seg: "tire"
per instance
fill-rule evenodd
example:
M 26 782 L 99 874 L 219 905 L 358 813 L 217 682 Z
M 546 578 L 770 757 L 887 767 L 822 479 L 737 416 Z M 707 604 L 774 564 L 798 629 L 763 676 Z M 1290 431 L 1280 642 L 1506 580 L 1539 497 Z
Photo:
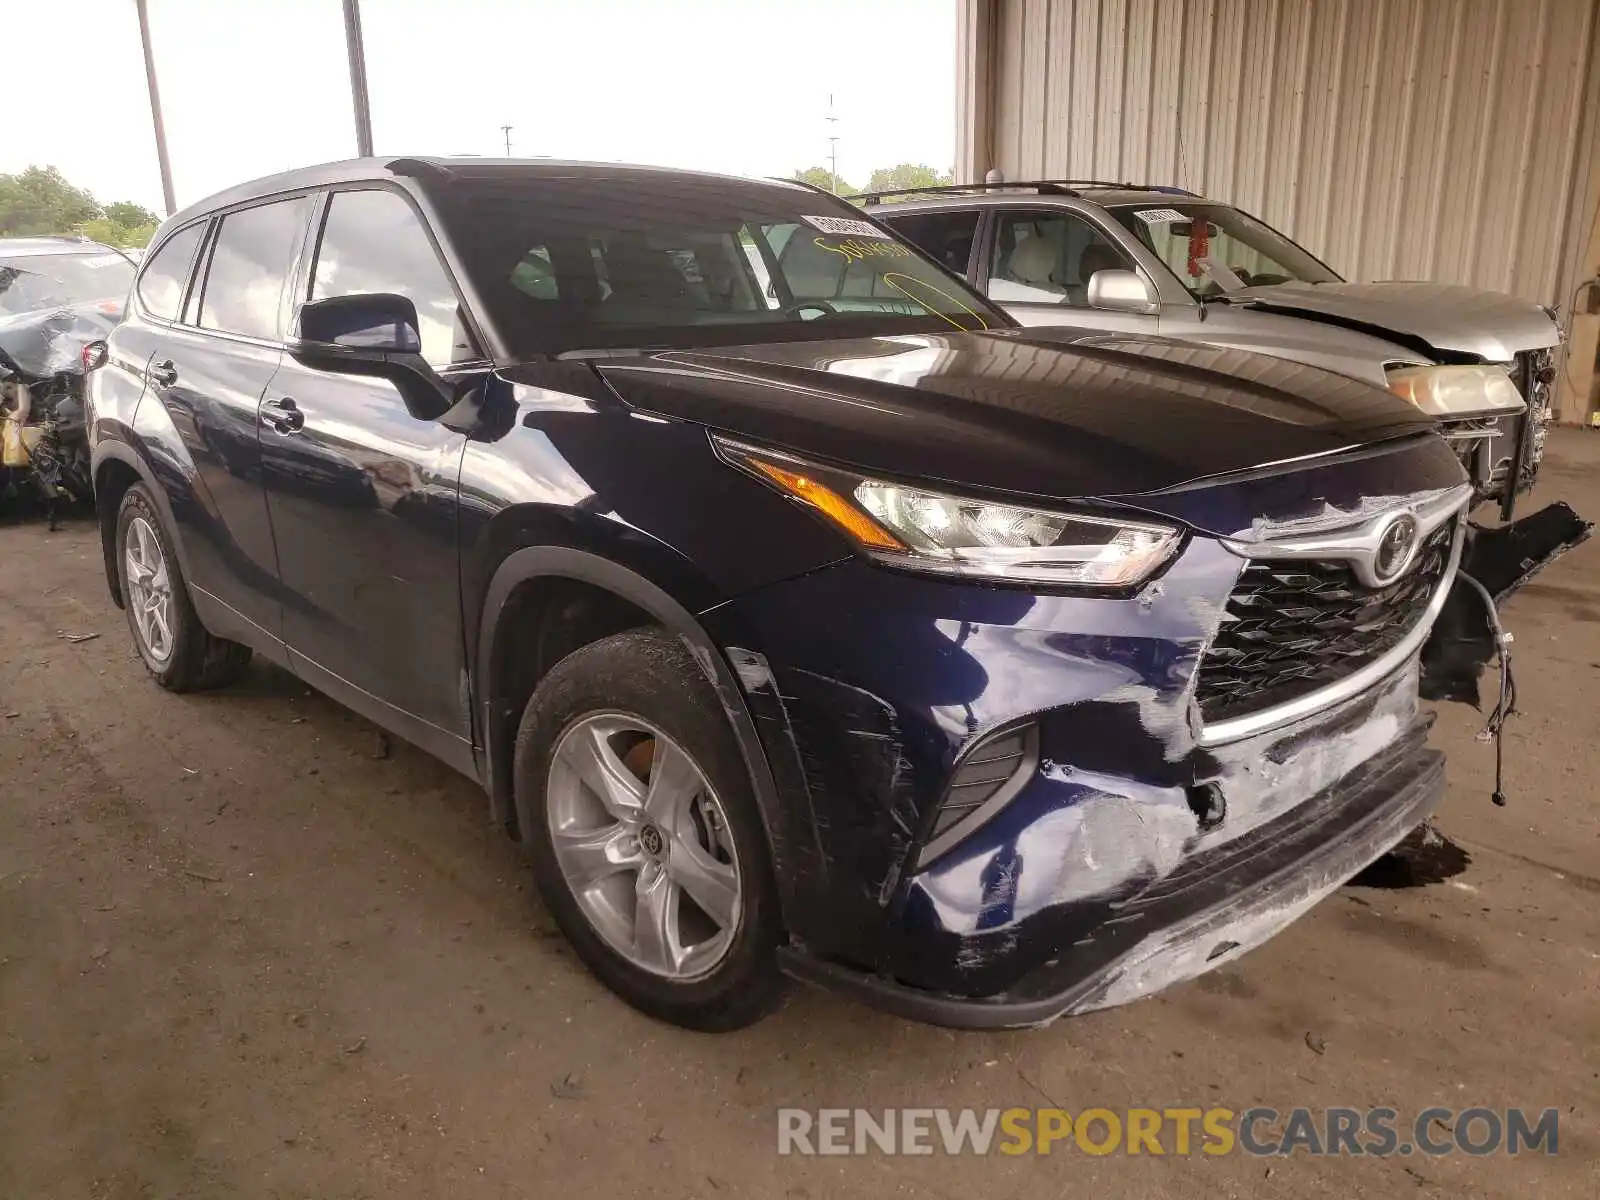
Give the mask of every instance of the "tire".
M 211 635 L 201 623 L 192 606 L 174 548 L 146 486 L 135 483 L 124 495 L 118 511 L 115 539 L 119 584 L 135 647 L 158 685 L 179 693 L 220 687 L 240 678 L 251 658 L 250 647 Z M 165 637 L 153 636 L 141 627 L 140 610 L 149 611 L 141 602 L 153 589 L 164 594 Z M 141 570 L 145 582 L 135 579 L 135 560 L 154 564 L 158 553 L 160 567 L 154 574 Z
M 674 1025 L 710 1033 L 749 1026 L 775 1008 L 784 990 L 775 955 L 782 933 L 771 860 L 747 767 L 714 691 L 680 640 L 659 629 L 634 629 L 591 643 L 561 660 L 539 684 L 523 714 L 514 751 L 515 798 L 522 837 L 543 901 L 582 962 L 606 985 L 641 1012 Z M 675 787 L 664 781 L 658 796 L 685 795 L 692 798 L 637 810 L 627 821 L 613 816 L 623 805 L 606 775 L 609 801 L 572 766 L 577 761 L 633 768 L 623 790 L 638 787 L 654 805 L 659 793 L 638 776 L 683 779 Z M 604 878 L 585 888 L 568 880 L 574 844 L 597 837 L 618 838 L 595 868 Z M 657 909 L 677 915 L 666 919 L 671 936 L 640 933 Z M 672 967 L 674 954 L 648 951 L 647 942 L 684 949 L 682 967 Z M 594 744 L 610 747 L 618 759 L 589 758 Z M 615 867 L 612 853 L 638 859 L 635 866 Z M 652 735 L 623 751 L 644 725 Z M 668 898 L 646 907 L 645 894 Z M 719 910 L 734 917 L 724 922 L 711 915 Z M 709 931 L 705 939 L 690 945 L 692 935 Z

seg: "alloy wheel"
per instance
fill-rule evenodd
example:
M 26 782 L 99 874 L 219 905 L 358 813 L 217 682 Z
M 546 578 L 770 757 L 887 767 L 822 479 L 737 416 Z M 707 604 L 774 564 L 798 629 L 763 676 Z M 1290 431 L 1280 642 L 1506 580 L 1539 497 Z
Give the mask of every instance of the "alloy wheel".
M 137 635 L 147 656 L 156 664 L 163 665 L 172 658 L 174 647 L 174 612 L 170 572 L 156 532 L 145 516 L 135 516 L 128 524 L 124 540 L 124 566 L 128 602 Z
M 583 915 L 611 948 L 635 966 L 673 981 L 691 981 L 714 970 L 731 948 L 742 912 L 740 867 L 724 810 L 705 774 L 680 744 L 641 717 L 615 712 L 589 714 L 571 723 L 556 743 L 547 779 L 546 808 L 555 858 Z

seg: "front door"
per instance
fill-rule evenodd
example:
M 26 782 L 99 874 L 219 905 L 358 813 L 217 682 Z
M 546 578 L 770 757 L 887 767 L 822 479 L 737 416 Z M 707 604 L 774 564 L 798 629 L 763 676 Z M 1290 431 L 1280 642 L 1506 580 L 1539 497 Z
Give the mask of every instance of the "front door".
M 1096 330 L 1154 335 L 1159 321 L 1155 315 L 1112 311 L 1091 307 L 1088 302 L 1088 284 L 1094 273 L 1101 270 L 1135 270 L 1137 264 L 1098 227 L 1077 214 L 1057 209 L 1028 210 L 1006 208 L 993 210 L 994 231 L 982 286 L 987 295 L 1025 326 L 1073 326 Z
M 409 412 L 400 391 L 386 379 L 324 372 L 285 356 L 265 395 L 262 428 L 263 474 L 284 594 L 284 629 L 296 670 L 311 682 L 457 765 L 470 764 L 470 704 L 465 690 L 455 510 L 464 435 Z M 303 299 L 381 292 L 405 294 L 417 307 L 424 357 L 459 387 L 487 369 L 461 322 L 458 297 L 417 214 L 398 191 L 379 189 L 332 193 Z

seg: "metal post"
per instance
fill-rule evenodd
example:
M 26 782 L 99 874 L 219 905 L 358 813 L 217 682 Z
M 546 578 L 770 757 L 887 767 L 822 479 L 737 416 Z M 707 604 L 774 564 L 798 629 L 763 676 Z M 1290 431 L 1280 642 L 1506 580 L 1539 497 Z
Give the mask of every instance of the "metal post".
M 502 128 L 504 135 L 505 149 L 505 153 L 508 158 L 511 154 L 511 143 L 510 134 L 512 127 L 511 125 L 503 125 Z
M 355 121 L 358 156 L 368 157 L 374 154 L 368 91 L 359 10 L 359 0 L 343 0 L 344 18 Z
M 146 4 L 146 0 L 136 0 L 136 4 L 145 66 L 163 196 L 165 215 L 172 216 L 176 207 L 155 67 L 153 57 Z
M 836 133 L 830 133 L 828 140 L 830 144 L 830 161 L 831 189 L 833 193 L 837 195 L 839 191 L 839 179 L 837 169 L 837 145 L 838 137 Z M 835 127 L 838 119 L 834 111 L 834 99 L 832 94 L 829 94 L 829 107 L 826 119 L 829 123 L 830 129 Z

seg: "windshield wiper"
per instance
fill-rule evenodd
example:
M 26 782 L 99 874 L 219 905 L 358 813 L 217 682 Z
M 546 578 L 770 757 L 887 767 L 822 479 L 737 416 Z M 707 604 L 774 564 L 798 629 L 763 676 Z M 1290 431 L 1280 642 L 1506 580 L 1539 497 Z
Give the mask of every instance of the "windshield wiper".
M 659 353 L 682 348 L 663 344 L 654 346 L 640 346 L 597 348 L 577 348 L 560 351 L 551 356 L 557 361 L 586 361 L 636 357 L 655 353 Z

